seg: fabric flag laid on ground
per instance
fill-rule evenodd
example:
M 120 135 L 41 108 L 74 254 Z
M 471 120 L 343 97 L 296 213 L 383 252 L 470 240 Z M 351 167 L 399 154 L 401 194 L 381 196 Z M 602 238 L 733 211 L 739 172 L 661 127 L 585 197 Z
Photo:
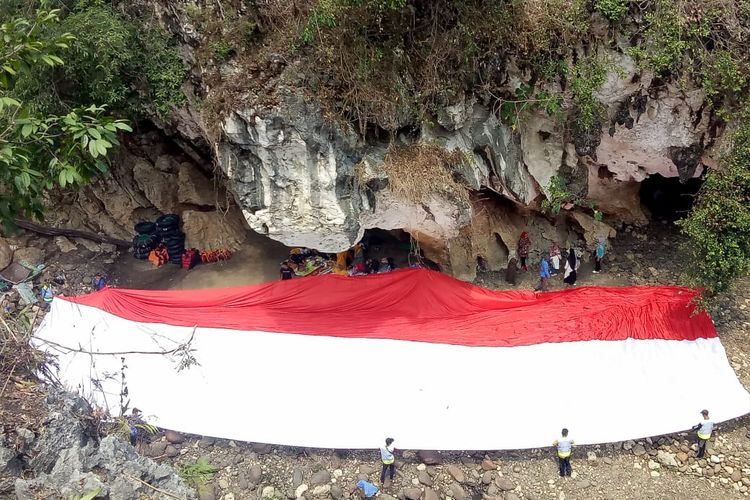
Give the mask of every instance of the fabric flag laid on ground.
M 692 290 L 676 287 L 580 288 L 555 292 L 491 291 L 428 270 L 405 270 L 356 278 L 328 275 L 239 288 L 183 291 L 140 291 L 109 288 L 83 297 L 57 297 L 34 339 L 36 345 L 59 358 L 59 379 L 118 415 L 121 394 L 126 387 L 131 407 L 139 407 L 158 426 L 194 434 L 263 443 L 328 448 L 373 448 L 389 436 L 397 439 L 400 448 L 454 450 L 515 449 L 548 446 L 566 426 L 581 444 L 621 441 L 681 431 L 700 421 L 700 410 L 707 408 L 716 422 L 750 413 L 750 396 L 736 378 L 708 314 L 694 312 Z

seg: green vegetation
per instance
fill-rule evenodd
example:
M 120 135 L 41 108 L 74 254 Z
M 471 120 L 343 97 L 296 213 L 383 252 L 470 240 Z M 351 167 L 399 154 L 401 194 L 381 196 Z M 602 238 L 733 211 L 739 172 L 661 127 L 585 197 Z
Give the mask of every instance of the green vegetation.
M 218 469 L 209 464 L 206 458 L 200 457 L 195 463 L 184 466 L 179 470 L 179 474 L 182 478 L 184 480 L 195 488 L 200 489 L 210 482 L 213 478 Z
M 543 200 L 541 206 L 542 211 L 556 215 L 560 213 L 564 206 L 569 204 L 592 210 L 595 220 L 602 220 L 602 214 L 592 203 L 581 196 L 571 192 L 567 182 L 563 176 L 555 175 L 550 180 L 548 187 L 548 195 L 547 199 Z
M 601 86 L 604 82 L 606 77 L 606 67 L 601 61 L 592 56 L 590 56 L 578 62 L 573 68 L 572 73 L 571 89 L 573 97 L 573 101 L 576 108 L 575 118 L 581 130 L 588 131 L 600 124 L 600 116 L 603 111 L 603 107 L 596 99 L 594 94 Z
M 38 111 L 56 112 L 81 103 L 94 102 L 108 107 L 112 112 L 133 117 L 154 113 L 164 115 L 184 101 L 181 86 L 185 79 L 186 71 L 175 45 L 162 31 L 127 17 L 102 0 L 79 0 L 71 4 L 67 15 L 56 26 L 50 27 L 53 36 L 68 32 L 73 35 L 64 66 L 40 68 L 19 81 L 16 92 Z
M 117 131 L 130 129 L 126 122 L 106 115 L 103 107 L 94 105 L 77 107 L 63 114 L 41 113 L 16 93 L 17 83 L 46 68 L 54 69 L 63 66 L 64 61 L 61 57 L 75 39 L 72 34 L 58 31 L 60 11 L 48 8 L 48 2 L 43 1 L 31 17 L 14 17 L 0 25 L 0 131 L 0 221 L 8 227 L 16 216 L 41 216 L 44 191 L 55 187 L 80 186 L 97 173 L 108 171 L 106 156 L 117 143 Z
M 722 159 L 720 168 L 708 172 L 692 212 L 678 224 L 690 238 L 686 248 L 693 264 L 687 268 L 693 284 L 703 288 L 708 296 L 727 291 L 736 278 L 750 273 L 750 108 L 745 108 L 738 116 L 739 128 L 732 137 L 734 144 L 732 151 Z
M 231 44 L 224 40 L 220 40 L 210 44 L 210 48 L 217 60 L 224 62 L 228 61 L 231 57 L 234 50 Z
M 630 0 L 595 0 L 594 5 L 595 10 L 601 13 L 604 17 L 613 22 L 620 21 L 627 14 L 629 6 Z

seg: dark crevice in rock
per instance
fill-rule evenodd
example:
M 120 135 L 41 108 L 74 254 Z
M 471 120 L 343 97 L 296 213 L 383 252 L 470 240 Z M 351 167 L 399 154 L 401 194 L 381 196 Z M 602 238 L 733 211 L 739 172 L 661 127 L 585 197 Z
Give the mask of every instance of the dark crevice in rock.
M 699 164 L 701 163 L 701 158 L 703 151 L 702 147 L 698 144 L 694 144 L 688 147 L 680 148 L 674 147 L 670 149 L 670 158 L 677 168 L 680 182 L 684 183 L 693 177 Z

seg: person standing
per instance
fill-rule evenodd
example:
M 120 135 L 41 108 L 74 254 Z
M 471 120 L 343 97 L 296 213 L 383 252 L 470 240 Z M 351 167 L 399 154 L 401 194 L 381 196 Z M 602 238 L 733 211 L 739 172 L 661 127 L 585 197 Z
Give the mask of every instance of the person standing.
M 559 246 L 557 242 L 553 242 L 550 248 L 550 250 L 551 276 L 555 276 L 559 273 L 561 260 L 561 251 Z
M 391 438 L 386 438 L 385 442 L 385 446 L 380 448 L 382 466 L 382 470 L 380 480 L 382 485 L 385 482 L 386 472 L 389 471 L 390 480 L 393 482 L 395 474 L 395 457 L 394 453 L 395 449 L 393 445 L 395 439 Z
M 603 237 L 598 237 L 597 244 L 594 253 L 595 263 L 595 267 L 593 273 L 597 274 L 601 272 L 601 268 L 602 260 L 605 254 L 605 242 Z
M 570 464 L 570 457 L 572 453 L 572 448 L 575 442 L 568 436 L 569 432 L 567 428 L 563 428 L 561 432 L 561 438 L 553 442 L 553 446 L 556 447 L 559 465 L 559 471 L 560 477 L 571 476 L 572 472 L 572 468 Z
M 289 266 L 287 262 L 286 261 L 281 264 L 280 271 L 281 280 L 289 280 L 293 278 L 293 271 Z
M 507 265 L 505 273 L 505 281 L 510 284 L 515 286 L 517 282 L 517 261 L 515 257 L 511 257 Z
M 698 449 L 697 458 L 703 458 L 705 453 L 707 443 L 711 436 L 715 424 L 709 419 L 709 414 L 708 410 L 705 409 L 701 411 L 704 420 L 692 428 L 692 430 L 697 431 L 698 445 Z
M 517 246 L 517 254 L 520 259 L 521 267 L 524 271 L 528 271 L 527 262 L 527 258 L 528 258 L 531 245 L 531 242 L 527 231 L 523 231 L 520 236 Z
M 564 276 L 563 281 L 567 284 L 571 285 L 575 285 L 577 278 L 577 270 L 579 266 L 579 260 L 576 255 L 575 250 L 572 246 L 568 251 L 568 255 L 565 263 Z
M 550 274 L 549 265 L 547 257 L 547 254 L 543 254 L 543 255 L 540 261 L 540 265 L 539 269 L 540 275 L 540 283 L 536 289 L 535 287 L 535 291 L 547 291 Z

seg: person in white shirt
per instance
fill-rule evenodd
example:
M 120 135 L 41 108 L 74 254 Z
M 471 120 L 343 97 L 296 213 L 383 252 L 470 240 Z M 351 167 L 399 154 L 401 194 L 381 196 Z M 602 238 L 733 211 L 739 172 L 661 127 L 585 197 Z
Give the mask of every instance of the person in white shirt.
M 709 411 L 704 409 L 701 413 L 703 417 L 703 421 L 692 428 L 692 430 L 697 431 L 698 443 L 698 449 L 697 458 L 703 458 L 706 449 L 706 445 L 711 436 L 715 424 L 709 419 Z
M 380 479 L 382 484 L 385 482 L 386 472 L 390 471 L 390 479 L 392 483 L 395 475 L 395 457 L 394 453 L 395 449 L 393 445 L 395 439 L 391 438 L 386 438 L 385 442 L 385 446 L 380 448 L 381 460 L 383 465 Z
M 570 464 L 570 457 L 572 453 L 572 449 L 574 442 L 568 435 L 569 432 L 567 428 L 563 428 L 561 434 L 561 438 L 553 442 L 553 446 L 556 448 L 559 464 L 559 473 L 561 477 L 572 475 L 572 468 Z

